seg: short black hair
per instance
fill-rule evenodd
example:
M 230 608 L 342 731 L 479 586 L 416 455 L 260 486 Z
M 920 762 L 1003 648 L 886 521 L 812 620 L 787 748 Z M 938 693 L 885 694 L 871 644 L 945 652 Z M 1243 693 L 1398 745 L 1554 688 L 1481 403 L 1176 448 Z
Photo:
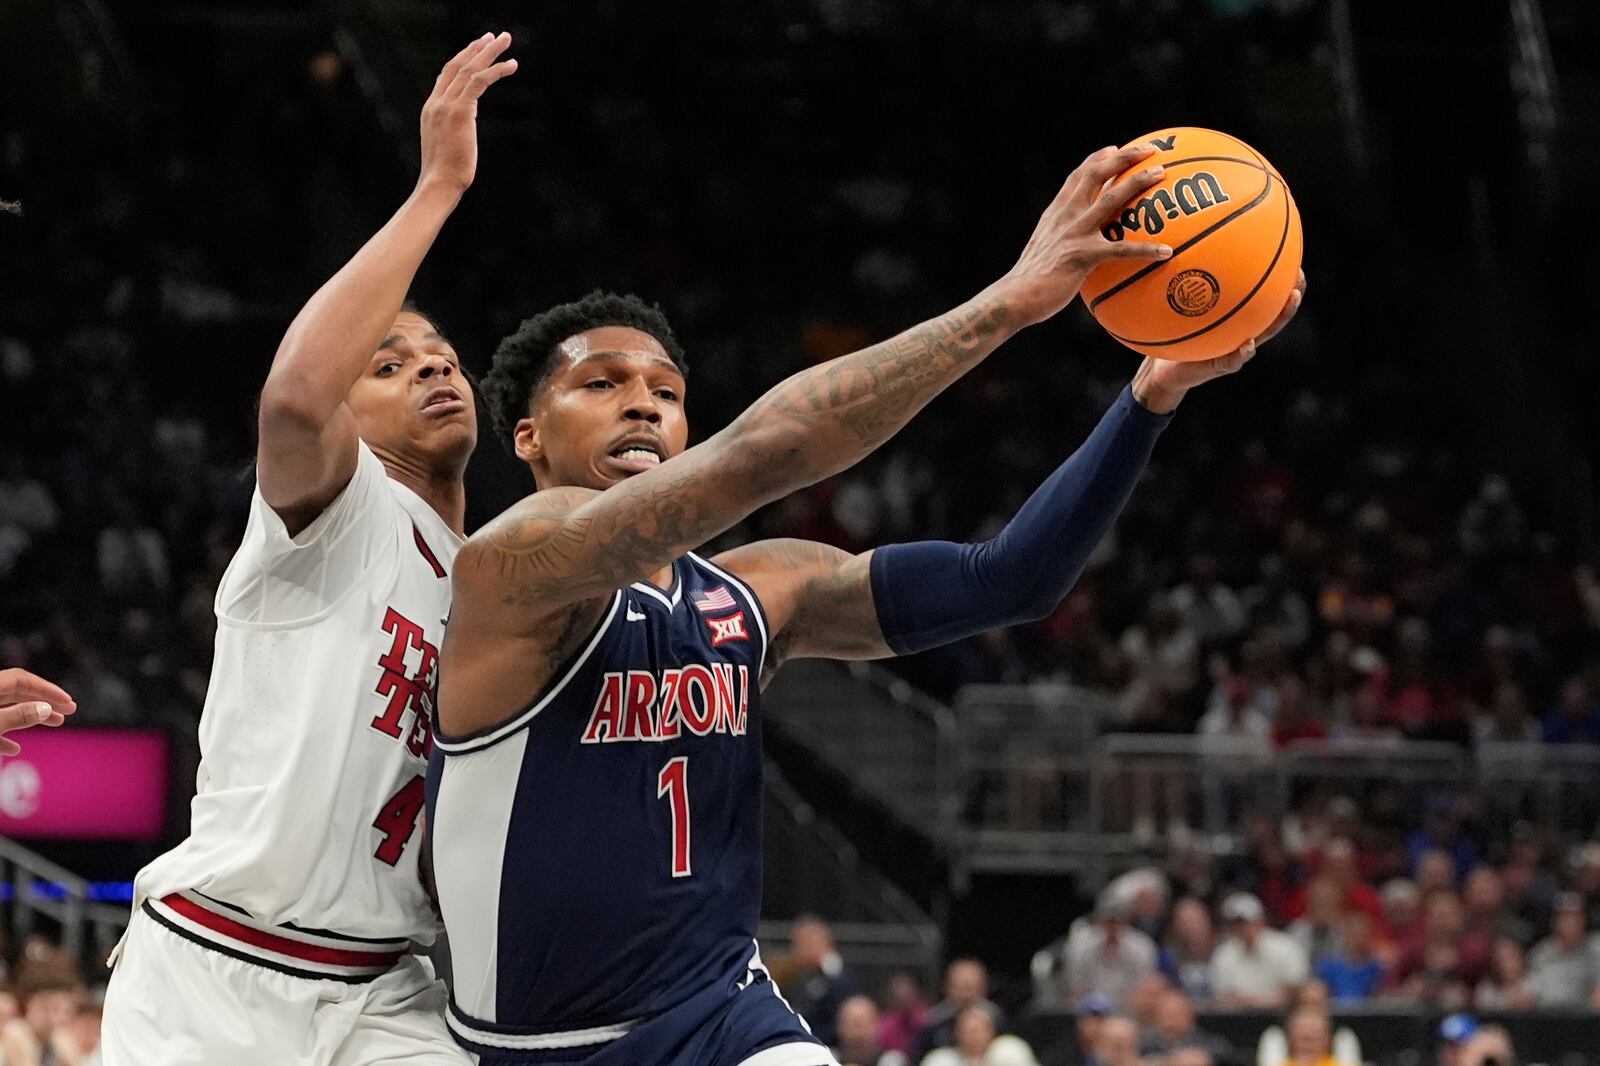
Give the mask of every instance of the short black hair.
M 610 326 L 631 327 L 654 338 L 686 379 L 687 371 L 686 356 L 662 308 L 631 294 L 619 294 L 598 289 L 577 300 L 558 305 L 522 321 L 518 329 L 500 343 L 494 355 L 492 369 L 482 382 L 482 393 L 501 441 L 508 449 L 514 448 L 513 433 L 517 422 L 528 415 L 533 398 L 553 373 L 559 346 L 568 339 L 587 330 Z
M 438 318 L 426 310 L 420 307 L 412 300 L 408 298 L 403 302 L 401 313 L 410 313 L 421 317 L 427 321 L 434 332 L 448 340 L 448 336 Z

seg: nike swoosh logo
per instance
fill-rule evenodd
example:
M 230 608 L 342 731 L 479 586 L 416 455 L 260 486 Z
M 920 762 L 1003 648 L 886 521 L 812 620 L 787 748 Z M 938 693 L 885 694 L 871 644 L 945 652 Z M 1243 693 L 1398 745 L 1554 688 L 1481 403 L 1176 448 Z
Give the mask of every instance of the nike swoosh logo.
M 645 613 L 636 611 L 630 603 L 626 610 L 626 620 L 631 622 L 643 620 L 647 617 Z

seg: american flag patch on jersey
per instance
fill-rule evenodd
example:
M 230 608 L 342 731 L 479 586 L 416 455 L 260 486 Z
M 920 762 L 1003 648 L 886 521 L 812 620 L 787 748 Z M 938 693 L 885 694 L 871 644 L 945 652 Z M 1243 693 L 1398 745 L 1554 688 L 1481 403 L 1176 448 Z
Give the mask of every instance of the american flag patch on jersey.
M 725 586 L 720 585 L 706 591 L 691 591 L 691 598 L 699 610 L 704 612 L 732 610 L 737 608 L 738 604 Z

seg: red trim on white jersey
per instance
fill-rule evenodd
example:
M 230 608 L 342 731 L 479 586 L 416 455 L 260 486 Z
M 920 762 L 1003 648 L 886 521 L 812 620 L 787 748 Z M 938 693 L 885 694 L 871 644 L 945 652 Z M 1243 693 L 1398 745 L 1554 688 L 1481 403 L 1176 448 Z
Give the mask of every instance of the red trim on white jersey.
M 406 940 L 370 940 L 285 925 L 270 926 L 196 892 L 181 892 L 145 901 L 143 911 L 174 933 L 224 954 L 299 977 L 362 983 L 389 971 L 410 948 Z

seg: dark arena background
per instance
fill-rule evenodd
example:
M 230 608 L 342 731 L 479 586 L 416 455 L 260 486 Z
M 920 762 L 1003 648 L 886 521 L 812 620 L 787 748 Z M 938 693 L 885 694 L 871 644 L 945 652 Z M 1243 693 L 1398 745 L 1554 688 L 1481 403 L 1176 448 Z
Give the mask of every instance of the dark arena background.
M 1169 125 L 1211 126 L 1248 140 L 1282 171 L 1305 220 L 1306 310 L 1245 371 L 1186 400 L 1124 514 L 1062 606 L 1042 621 L 883 664 L 795 664 L 767 692 L 763 951 L 788 998 L 847 1063 L 1464 1063 L 1600 1064 L 1600 376 L 1592 320 L 1600 91 L 1600 6 L 1586 0 L 713 0 L 691 3 L 0 1 L 0 660 L 65 686 L 80 708 L 62 729 L 18 733 L 23 754 L 0 760 L 0 1063 L 93 1063 L 108 954 L 127 921 L 135 871 L 186 835 L 215 625 L 212 594 L 242 532 L 253 482 L 256 400 L 280 337 L 300 306 L 400 204 L 417 178 L 417 114 L 441 63 L 486 29 L 510 30 L 521 69 L 482 101 L 478 174 L 413 287 L 476 374 L 523 316 L 602 286 L 660 301 L 689 351 L 693 439 L 704 439 L 782 377 L 939 314 L 1005 272 L 1062 179 L 1091 150 Z M 863 464 L 761 511 L 726 537 L 806 536 L 855 551 L 900 540 L 986 538 L 1078 443 L 1139 364 L 1078 306 L 1010 342 Z M 485 424 L 467 479 L 469 532 L 521 497 L 527 480 Z M 984 998 L 1008 1041 L 940 1052 L 937 1022 Z M 1295 966 L 1265 993 L 1244 948 L 1260 935 Z M 1284 1031 L 1298 1008 L 1329 1015 L 1330 1047 Z M 1132 1018 L 1139 1046 L 1095 1045 L 1102 1014 Z M 1511 1046 L 1462 1056 L 1472 1026 L 1501 1026 Z

